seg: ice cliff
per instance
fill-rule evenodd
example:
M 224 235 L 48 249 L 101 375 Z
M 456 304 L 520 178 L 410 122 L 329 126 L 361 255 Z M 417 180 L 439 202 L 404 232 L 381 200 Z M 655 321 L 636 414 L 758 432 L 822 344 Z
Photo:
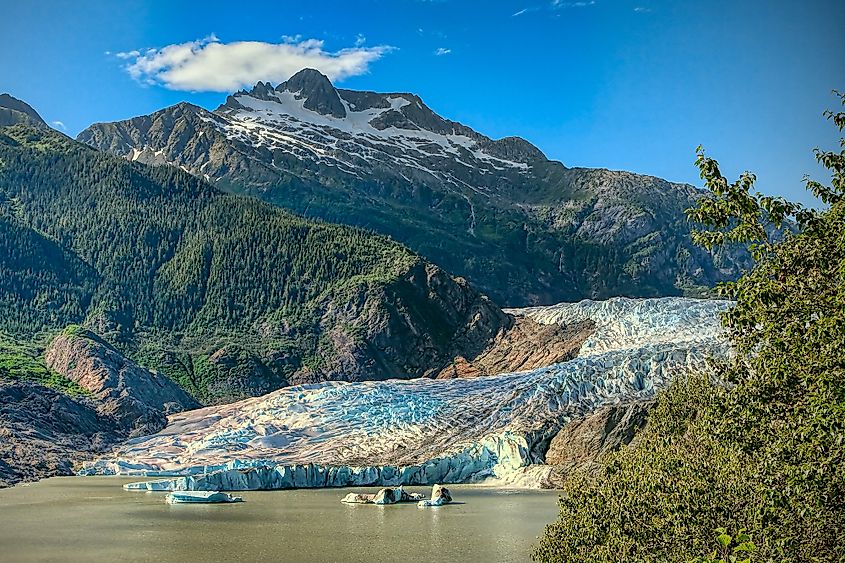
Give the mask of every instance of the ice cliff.
M 502 479 L 524 473 L 526 466 L 542 463 L 549 442 L 567 421 L 605 406 L 650 398 L 686 368 L 702 368 L 707 357 L 724 355 L 729 350 L 720 330 L 718 314 L 729 306 L 729 302 L 680 298 L 636 299 L 618 298 L 510 311 L 542 323 L 569 324 L 591 319 L 596 328 L 583 344 L 576 359 L 531 371 L 470 379 L 322 383 L 285 388 L 261 397 L 172 415 L 166 428 L 157 434 L 131 440 L 107 456 L 87 464 L 82 473 L 161 476 L 167 479 L 129 485 L 130 489 L 181 490 L 234 490 L 363 485 L 395 486 Z

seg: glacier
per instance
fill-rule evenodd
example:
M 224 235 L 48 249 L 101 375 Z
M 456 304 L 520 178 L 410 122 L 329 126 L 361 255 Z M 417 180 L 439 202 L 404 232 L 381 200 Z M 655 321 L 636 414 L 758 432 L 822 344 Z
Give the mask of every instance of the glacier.
M 719 313 L 730 307 L 731 302 L 672 297 L 648 299 L 619 298 L 510 310 L 510 314 L 527 316 L 538 322 L 567 324 L 590 319 L 596 328 L 583 344 L 576 359 L 530 371 L 467 379 L 426 379 L 367 382 L 330 382 L 284 388 L 261 397 L 174 414 L 160 433 L 130 440 L 105 456 L 84 465 L 82 475 L 132 475 L 162 478 L 125 485 L 128 490 L 239 490 L 319 487 L 427 485 L 491 480 L 531 485 L 532 476 L 541 472 L 548 442 L 566 422 L 607 405 L 649 399 L 687 369 L 704 369 L 708 357 L 723 357 L 730 352 L 719 322 Z

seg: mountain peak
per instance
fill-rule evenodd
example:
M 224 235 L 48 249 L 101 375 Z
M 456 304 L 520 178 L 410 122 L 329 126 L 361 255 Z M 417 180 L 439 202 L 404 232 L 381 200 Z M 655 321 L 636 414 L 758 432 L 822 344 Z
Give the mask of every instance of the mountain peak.
M 305 98 L 304 107 L 323 115 L 329 115 L 340 118 L 346 117 L 346 110 L 336 90 L 327 76 L 314 69 L 306 68 L 297 72 L 286 81 L 278 85 L 275 90 L 280 93 L 285 91 L 297 94 L 298 99 Z
M 43 126 L 47 126 L 46 122 L 40 116 L 29 104 L 12 96 L 7 93 L 2 93 L 0 96 L 0 110 L 5 110 L 4 114 L 8 113 L 2 121 L 7 124 L 27 119 L 25 118 L 15 119 L 11 112 L 17 112 L 26 116 L 36 125 Z M 4 122 L 9 120 L 9 123 Z
M 304 68 L 297 72 L 290 77 L 287 82 L 288 86 L 309 85 L 324 85 L 329 88 L 334 88 L 328 77 L 316 69 L 310 68 Z

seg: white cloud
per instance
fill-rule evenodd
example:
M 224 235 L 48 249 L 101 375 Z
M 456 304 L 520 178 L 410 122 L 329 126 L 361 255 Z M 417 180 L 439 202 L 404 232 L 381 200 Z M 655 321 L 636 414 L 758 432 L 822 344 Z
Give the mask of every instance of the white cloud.
M 130 59 L 139 57 L 142 54 L 137 50 L 126 52 L 120 52 L 116 53 L 116 56 L 121 59 Z M 106 54 L 111 54 L 111 51 L 106 51 Z
M 281 43 L 246 41 L 223 43 L 213 34 L 204 39 L 156 48 L 117 53 L 117 57 L 127 61 L 125 69 L 132 78 L 142 83 L 160 85 L 173 90 L 230 92 L 260 81 L 281 82 L 303 68 L 314 68 L 324 73 L 333 81 L 367 72 L 370 64 L 392 49 L 387 46 L 365 47 L 361 45 L 332 52 L 324 50 L 324 41 L 313 39 L 302 40 L 300 36 L 284 37 Z
M 638 6 L 633 9 L 634 12 L 641 13 L 647 13 L 652 11 L 649 7 Z
M 579 8 L 591 6 L 596 4 L 596 0 L 588 0 L 571 2 L 567 1 L 559 0 L 552 0 L 552 7 L 556 9 L 575 8 Z
M 550 11 L 574 8 L 583 8 L 596 5 L 597 0 L 579 0 L 575 1 L 557 0 L 552 0 L 541 5 L 530 6 L 522 9 L 512 14 L 511 17 L 517 17 L 531 12 Z
M 56 128 L 60 129 L 61 131 L 65 131 L 67 130 L 66 126 L 62 121 L 56 120 L 51 122 L 52 125 Z
M 441 56 L 450 54 L 452 51 L 448 48 L 441 47 L 435 50 L 434 54 L 437 56 Z

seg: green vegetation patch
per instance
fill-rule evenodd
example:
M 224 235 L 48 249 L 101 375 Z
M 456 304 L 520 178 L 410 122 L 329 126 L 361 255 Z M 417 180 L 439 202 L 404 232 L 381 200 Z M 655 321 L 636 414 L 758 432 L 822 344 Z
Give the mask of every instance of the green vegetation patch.
M 42 358 L 34 347 L 18 342 L 6 335 L 0 333 L 0 379 L 31 382 L 46 386 L 72 397 L 90 396 L 90 392 L 71 380 L 47 368 Z

